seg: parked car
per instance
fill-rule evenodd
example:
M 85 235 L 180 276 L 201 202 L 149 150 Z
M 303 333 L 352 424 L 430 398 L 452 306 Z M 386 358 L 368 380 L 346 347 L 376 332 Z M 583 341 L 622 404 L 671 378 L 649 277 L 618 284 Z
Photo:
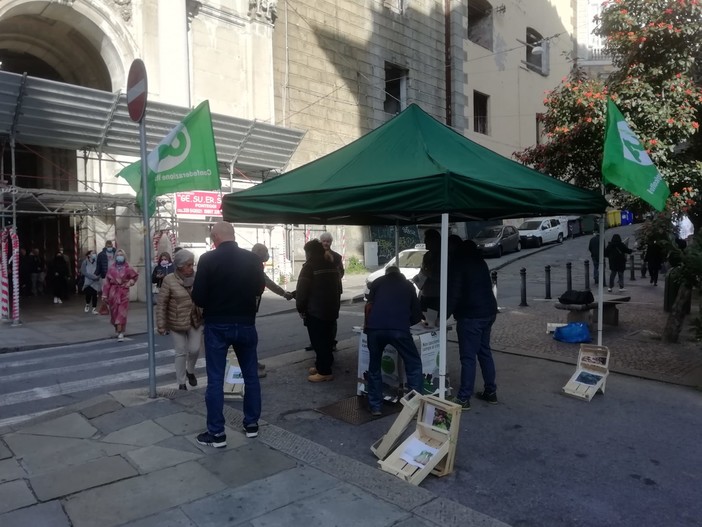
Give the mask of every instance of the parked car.
M 542 244 L 556 242 L 561 243 L 564 238 L 561 224 L 559 220 L 555 218 L 538 218 L 523 222 L 518 228 L 523 248 L 533 244 L 539 248 Z
M 406 278 L 411 280 L 418 274 L 421 267 L 423 258 L 427 251 L 421 243 L 420 246 L 410 249 L 404 250 L 399 253 L 399 263 L 396 263 L 396 258 L 394 257 L 379 269 L 369 274 L 366 280 L 366 289 L 365 294 L 368 294 L 370 285 L 377 278 L 384 275 L 387 267 L 391 266 L 395 266 L 399 267 L 400 271 Z
M 511 226 L 496 225 L 498 226 L 487 227 L 481 230 L 473 239 L 481 253 L 485 256 L 495 256 L 499 258 L 506 252 L 517 251 L 521 251 L 521 241 L 519 232 L 515 227 Z

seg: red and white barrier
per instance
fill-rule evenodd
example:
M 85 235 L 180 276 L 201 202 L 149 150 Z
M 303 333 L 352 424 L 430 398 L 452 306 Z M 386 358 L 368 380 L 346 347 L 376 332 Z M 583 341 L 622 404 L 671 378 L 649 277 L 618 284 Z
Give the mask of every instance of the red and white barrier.
M 1 293 L 0 306 L 0 318 L 4 320 L 9 319 L 9 292 L 8 269 L 7 255 L 8 243 L 8 232 L 4 228 L 0 233 L 0 247 L 2 252 L 0 266 L 0 279 L 1 283 L 0 288 Z
M 12 255 L 12 259 L 13 263 L 12 268 L 13 292 L 12 313 L 13 325 L 18 325 L 20 322 L 20 301 L 19 303 L 20 293 L 19 268 L 20 267 L 19 258 L 20 257 L 19 250 L 19 238 L 14 227 L 10 230 L 10 236 L 13 254 Z
M 158 264 L 159 254 L 159 248 L 160 242 L 164 234 L 168 237 L 171 248 L 170 252 L 172 255 L 174 250 L 177 245 L 177 241 L 175 232 L 168 230 L 164 231 L 163 230 L 155 232 L 153 238 L 152 237 L 153 255 L 154 263 Z

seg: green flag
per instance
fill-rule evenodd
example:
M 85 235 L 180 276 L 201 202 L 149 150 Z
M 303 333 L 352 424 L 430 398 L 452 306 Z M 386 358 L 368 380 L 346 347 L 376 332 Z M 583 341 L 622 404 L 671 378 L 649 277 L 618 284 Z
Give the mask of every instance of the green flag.
M 611 99 L 607 101 L 607 120 L 602 167 L 602 173 L 604 181 L 622 188 L 646 201 L 659 211 L 663 210 L 670 192 L 662 176 L 638 139 L 627 123 L 625 119 Z
M 159 144 L 147 157 L 148 172 L 147 177 L 147 194 L 149 198 L 148 215 L 152 217 L 156 207 L 155 197 L 164 194 L 195 190 L 220 190 L 221 186 L 213 131 L 208 101 L 204 101 L 184 118 Z M 137 202 L 140 207 L 142 202 L 141 185 L 141 161 L 137 161 L 123 169 L 117 175 L 124 178 L 137 193 Z

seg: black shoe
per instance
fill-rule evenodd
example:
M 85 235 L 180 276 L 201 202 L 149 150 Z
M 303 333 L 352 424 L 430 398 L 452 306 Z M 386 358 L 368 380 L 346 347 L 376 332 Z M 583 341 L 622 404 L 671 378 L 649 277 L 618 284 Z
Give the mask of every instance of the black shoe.
M 382 410 L 380 409 L 376 409 L 370 408 L 369 410 L 371 414 L 372 417 L 382 417 Z
M 484 391 L 475 394 L 476 398 L 487 402 L 490 404 L 497 404 L 498 402 L 496 394 L 496 392 L 490 393 L 486 393 L 488 392 Z
M 305 349 L 305 351 L 312 351 L 315 349 L 311 346 L 306 346 Z
M 189 384 L 191 385 L 189 386 L 197 386 L 198 383 L 197 378 L 194 373 L 187 373 L 186 371 L 186 376 Z
M 464 400 L 460 399 L 456 397 L 452 397 L 450 401 L 461 406 L 462 410 L 463 411 L 467 411 L 471 409 L 470 399 Z
M 203 432 L 197 436 L 197 443 L 206 446 L 211 446 L 215 448 L 221 448 L 226 447 L 226 434 L 214 435 L 208 432 Z
M 244 428 L 245 434 L 247 438 L 254 438 L 258 436 L 258 432 L 259 428 L 258 424 L 253 424 L 249 425 L 245 425 Z
M 183 390 L 187 391 L 187 387 L 186 384 L 179 384 L 179 390 Z

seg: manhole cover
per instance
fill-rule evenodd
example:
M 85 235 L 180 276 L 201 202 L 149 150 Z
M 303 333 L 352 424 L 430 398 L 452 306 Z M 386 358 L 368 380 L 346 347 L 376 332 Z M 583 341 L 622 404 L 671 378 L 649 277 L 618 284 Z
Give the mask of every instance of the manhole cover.
M 361 425 L 378 418 L 373 418 L 367 408 L 367 403 L 365 398 L 358 396 L 354 396 L 349 398 L 341 400 L 335 403 L 317 409 L 317 411 L 324 414 L 354 425 Z M 399 413 L 402 407 L 402 404 L 389 404 L 385 403 L 382 408 L 383 416 Z

